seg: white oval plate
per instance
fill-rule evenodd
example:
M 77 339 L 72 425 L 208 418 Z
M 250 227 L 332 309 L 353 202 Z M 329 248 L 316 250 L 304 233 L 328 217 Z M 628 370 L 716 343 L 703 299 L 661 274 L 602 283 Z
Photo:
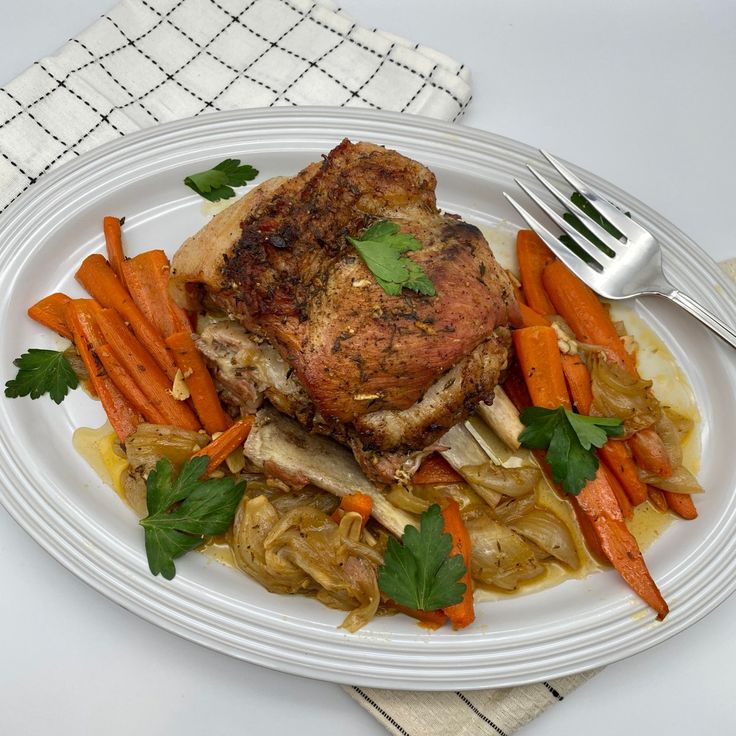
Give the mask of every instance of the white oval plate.
M 75 427 L 100 425 L 104 418 L 100 406 L 78 390 L 59 407 L 45 398 L 0 400 L 0 501 L 33 538 L 73 573 L 127 609 L 171 631 L 216 650 L 282 671 L 338 682 L 380 687 L 430 690 L 510 686 L 578 672 L 633 655 L 685 629 L 723 601 L 736 588 L 736 464 L 730 461 L 736 428 L 736 356 L 692 320 L 662 300 L 637 300 L 635 307 L 670 347 L 691 381 L 703 420 L 701 480 L 708 493 L 698 499 L 699 519 L 673 525 L 646 553 L 647 562 L 673 612 L 661 624 L 611 571 L 526 596 L 478 604 L 478 621 L 468 630 L 425 633 L 406 617 L 379 618 L 354 635 L 337 628 L 344 615 L 304 597 L 272 595 L 242 574 L 193 553 L 176 562 L 178 574 L 171 583 L 149 575 L 141 531 L 134 516 L 73 450 L 70 438 Z M 101 223 L 104 214 L 125 215 L 127 252 L 163 247 L 170 254 L 207 220 L 200 199 L 181 184 L 184 177 L 230 156 L 259 168 L 259 181 L 274 175 L 291 175 L 347 137 L 388 145 L 430 167 L 437 174 L 440 206 L 482 225 L 517 218 L 500 193 L 514 190 L 513 176 L 525 177 L 524 161 L 540 161 L 533 148 L 484 132 L 397 114 L 315 108 L 283 108 L 212 114 L 143 131 L 100 148 L 48 175 L 15 203 L 0 220 L 0 363 L 7 378 L 13 376 L 12 361 L 29 347 L 53 347 L 54 337 L 24 315 L 29 304 L 56 290 L 82 295 L 73 275 L 85 254 L 102 250 Z M 713 262 L 673 226 L 639 202 L 591 174 L 579 172 L 648 227 L 662 244 L 672 280 L 736 325 L 735 292 Z

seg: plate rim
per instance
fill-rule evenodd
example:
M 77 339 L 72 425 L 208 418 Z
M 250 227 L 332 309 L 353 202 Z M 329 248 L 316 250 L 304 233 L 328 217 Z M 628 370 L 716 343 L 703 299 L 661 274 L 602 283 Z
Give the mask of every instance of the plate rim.
M 352 122 L 358 127 L 385 126 L 408 130 L 426 141 L 451 139 L 458 148 L 472 144 L 514 153 L 516 157 L 528 160 L 534 149 L 526 144 L 488 132 L 420 117 L 377 111 L 352 110 L 324 107 L 302 108 L 255 109 L 208 114 L 145 129 L 108 143 L 91 151 L 47 174 L 9 206 L 0 218 L 0 267 L 7 267 L 16 255 L 4 243 L 9 242 L 31 224 L 70 195 L 63 187 L 74 175 L 136 150 L 136 155 L 145 157 L 149 148 L 212 128 L 254 122 L 262 124 L 287 121 L 286 126 L 344 125 Z M 293 652 L 287 663 L 275 657 L 278 647 L 272 652 L 252 647 L 247 649 L 207 633 L 206 627 L 195 631 L 173 616 L 165 604 L 176 610 L 174 588 L 166 589 L 157 605 L 140 601 L 140 592 L 130 588 L 125 575 L 119 575 L 117 590 L 103 579 L 106 571 L 74 550 L 52 545 L 47 519 L 35 529 L 6 488 L 6 473 L 4 462 L 0 472 L 0 501 L 12 516 L 37 543 L 75 575 L 133 613 L 183 637 L 222 652 L 279 670 L 343 683 L 411 689 L 471 689 L 508 686 L 571 674 L 606 664 L 650 647 L 677 633 L 711 611 L 736 589 L 736 580 L 728 581 L 708 607 L 690 620 L 684 620 L 665 636 L 651 637 L 646 646 L 633 645 L 634 650 L 589 662 L 583 667 L 569 663 L 540 675 L 480 674 L 477 680 L 464 682 L 433 677 L 423 681 L 387 678 L 366 672 L 355 674 L 343 671 L 336 661 L 334 673 L 318 667 Z M 638 216 L 655 224 L 687 252 L 686 265 L 691 271 L 709 276 L 731 297 L 731 303 L 715 290 L 710 301 L 728 313 L 733 323 L 736 313 L 736 289 L 708 255 L 673 225 L 638 200 L 598 177 L 575 166 L 570 167 L 611 195 L 615 201 L 633 205 Z M 346 638 L 348 653 L 360 647 L 362 637 Z M 45 194 L 48 198 L 39 210 L 28 212 Z M 127 588 L 120 585 L 120 577 L 124 578 Z

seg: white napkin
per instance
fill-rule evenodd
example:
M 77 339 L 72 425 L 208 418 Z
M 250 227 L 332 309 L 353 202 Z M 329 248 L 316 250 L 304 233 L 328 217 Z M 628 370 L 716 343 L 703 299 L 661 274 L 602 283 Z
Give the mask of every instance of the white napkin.
M 52 57 L 40 60 L 0 91 L 0 212 L 48 170 L 114 138 L 151 125 L 219 110 L 284 105 L 327 105 L 387 109 L 451 120 L 459 119 L 471 98 L 469 74 L 463 65 L 436 51 L 384 32 L 363 27 L 337 10 L 331 0 L 124 0 Z

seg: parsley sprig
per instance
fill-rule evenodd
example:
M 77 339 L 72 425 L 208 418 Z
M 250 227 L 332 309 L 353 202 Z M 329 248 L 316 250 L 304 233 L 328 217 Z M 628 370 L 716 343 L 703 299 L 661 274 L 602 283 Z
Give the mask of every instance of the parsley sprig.
M 232 187 L 239 187 L 254 179 L 259 173 L 255 168 L 246 164 L 242 166 L 239 159 L 226 159 L 210 169 L 187 176 L 184 180 L 185 184 L 206 199 L 213 202 L 223 199 L 228 199 L 235 196 L 235 192 Z
M 173 470 L 171 462 L 164 458 L 159 460 L 147 478 L 147 506 L 149 515 L 140 521 L 145 531 L 145 545 L 150 570 L 155 575 L 160 574 L 170 581 L 176 574 L 174 559 L 203 544 L 206 536 L 224 533 L 232 523 L 236 509 L 245 491 L 245 482 L 227 478 L 201 480 L 209 461 L 207 456 L 191 458 L 182 468 L 177 478 L 173 481 Z
M 384 565 L 378 568 L 378 580 L 380 591 L 399 604 L 416 610 L 431 611 L 448 607 L 462 601 L 466 585 L 460 581 L 466 570 L 461 554 L 450 557 L 452 537 L 443 531 L 444 526 L 439 505 L 434 504 L 420 517 L 420 529 L 407 525 L 400 542 L 393 538 L 389 538 L 384 558 Z
M 79 380 L 63 352 L 43 349 L 31 348 L 12 363 L 19 368 L 16 377 L 5 384 L 5 397 L 12 398 L 27 396 L 36 399 L 47 393 L 55 403 L 60 404 L 70 389 L 77 388 Z
M 623 435 L 623 422 L 617 418 L 584 416 L 570 412 L 561 406 L 556 409 L 533 407 L 525 409 L 521 414 L 521 420 L 526 426 L 519 436 L 519 441 L 527 448 L 547 450 L 546 459 L 550 466 L 553 478 L 568 494 L 577 495 L 587 483 L 595 478 L 599 465 L 595 449 L 603 446 L 609 437 Z
M 420 265 L 402 255 L 407 252 L 422 250 L 422 243 L 411 234 L 400 232 L 399 226 L 386 220 L 375 223 L 365 230 L 359 238 L 347 237 L 348 241 L 354 246 L 369 269 L 375 277 L 378 283 L 387 294 L 398 296 L 404 288 L 429 296 L 435 296 L 436 292 L 433 284 Z

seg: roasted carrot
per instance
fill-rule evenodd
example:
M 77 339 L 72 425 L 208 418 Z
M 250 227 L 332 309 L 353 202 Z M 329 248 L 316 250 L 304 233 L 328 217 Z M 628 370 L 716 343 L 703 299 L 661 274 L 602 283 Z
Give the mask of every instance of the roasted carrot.
M 629 437 L 628 444 L 637 465 L 643 469 L 661 477 L 668 477 L 672 475 L 673 469 L 669 455 L 662 440 L 653 427 L 648 427 Z
M 30 307 L 27 311 L 28 316 L 46 327 L 54 331 L 61 336 L 70 340 L 72 339 L 72 335 L 71 331 L 66 323 L 66 305 L 70 301 L 70 297 L 62 293 L 54 293 L 42 299 Z
M 528 306 L 541 315 L 555 314 L 555 309 L 546 292 L 542 280 L 542 275 L 547 265 L 555 260 L 554 256 L 549 249 L 532 230 L 520 230 L 517 235 L 516 246 L 519 269 L 522 286 Z
M 576 276 L 561 261 L 554 261 L 545 268 L 542 277 L 543 284 L 556 312 L 562 316 L 581 342 L 591 343 L 602 347 L 608 359 L 618 363 L 627 369 L 632 375 L 636 375 L 636 366 L 632 357 L 627 351 L 607 311 L 594 292 Z
M 683 519 L 690 520 L 697 518 L 698 514 L 694 502 L 689 494 L 671 492 L 667 491 L 663 491 L 664 495 L 671 510 Z
M 428 611 L 422 611 L 404 606 L 390 599 L 386 601 L 387 605 L 406 615 L 416 619 L 420 622 L 420 626 L 434 630 L 440 628 L 447 620 L 447 616 L 442 610 Z
M 519 303 L 519 307 L 521 316 L 521 322 L 523 327 L 540 326 L 550 326 L 550 321 L 533 309 L 522 303 Z
M 340 507 L 345 513 L 354 512 L 360 514 L 364 524 L 368 521 L 371 515 L 373 505 L 373 501 L 371 497 L 363 493 L 358 492 L 346 495 L 341 498 Z
M 195 453 L 192 457 L 208 456 L 209 460 L 206 473 L 211 474 L 236 448 L 244 443 L 250 432 L 254 422 L 255 417 L 251 415 L 243 418 L 237 421 L 217 438 L 213 440 L 207 445 Z
M 93 309 L 94 301 L 84 299 L 77 299 L 68 301 L 66 308 L 66 321 L 71 331 L 74 343 L 88 371 L 90 383 L 100 400 L 112 427 L 121 441 L 125 441 L 128 436 L 134 432 L 141 420 L 139 415 L 106 374 L 92 351 L 104 343 L 104 339 L 95 319 Z
M 168 287 L 170 265 L 166 254 L 160 250 L 149 250 L 123 262 L 123 271 L 125 284 L 133 300 L 150 323 L 156 327 L 161 335 L 166 338 L 175 332 L 192 330 L 186 312 L 169 298 Z
M 610 439 L 599 451 L 599 455 L 617 478 L 633 505 L 638 505 L 646 500 L 648 496 L 646 484 L 641 481 L 637 468 L 629 454 L 624 442 Z
M 568 499 L 575 513 L 577 522 L 584 539 L 587 548 L 592 557 L 601 565 L 609 566 L 612 564 L 604 552 L 599 539 L 597 531 L 591 518 L 582 510 L 575 497 L 568 496 Z M 559 495 L 566 495 L 563 491 Z
M 448 484 L 462 482 L 463 478 L 454 469 L 439 453 L 432 453 L 423 460 L 421 465 L 411 479 L 412 484 L 419 485 Z
M 167 424 L 167 419 L 151 401 L 143 393 L 130 375 L 120 363 L 115 356 L 108 344 L 101 344 L 96 347 L 94 352 L 104 368 L 107 375 L 135 410 L 149 422 L 156 424 Z
M 600 467 L 602 468 L 610 486 L 615 495 L 624 518 L 629 519 L 633 518 L 633 507 L 623 487 L 618 480 L 616 476 L 604 462 Z
M 223 409 L 213 380 L 205 363 L 188 330 L 185 332 L 176 332 L 167 337 L 166 344 L 171 350 L 175 361 L 184 376 L 196 412 L 206 431 L 210 434 L 226 430 L 233 422 Z
M 123 284 L 125 284 L 125 279 L 123 269 L 123 265 L 125 258 L 122 244 L 121 219 L 111 216 L 107 216 L 103 218 L 103 231 L 106 245 L 107 259 L 113 271 Z
M 512 335 L 516 353 L 526 385 L 534 405 L 554 409 L 561 405 L 568 409 L 571 408 L 559 350 L 557 336 L 553 328 L 544 326 L 532 326 L 513 331 Z
M 147 349 L 167 376 L 173 380 L 177 369 L 173 359 L 158 331 L 146 318 L 102 255 L 94 254 L 86 258 L 77 272 L 76 277 L 88 292 L 103 306 L 115 310 L 130 327 L 135 335 Z
M 471 567 L 471 543 L 470 536 L 461 517 L 458 503 L 453 499 L 447 499 L 442 508 L 442 515 L 444 522 L 444 531 L 452 536 L 452 542 L 451 555 L 462 555 L 466 570 L 463 576 L 462 581 L 466 586 L 462 601 L 452 606 L 445 608 L 444 612 L 452 623 L 454 629 L 462 629 L 471 624 L 475 618 L 473 598 Z
M 196 431 L 202 426 L 186 403 L 176 400 L 171 394 L 172 383 L 143 346 L 125 325 L 116 310 L 97 308 L 95 316 L 106 342 L 121 365 L 133 379 L 137 386 L 165 419 L 165 423 Z
M 568 355 L 561 355 L 561 360 L 565 379 L 572 399 L 573 405 L 580 414 L 589 415 L 593 401 L 590 373 L 586 365 L 579 355 Z
M 637 542 L 627 527 L 624 521 L 611 519 L 604 514 L 592 520 L 597 531 L 603 550 L 621 576 L 643 601 L 656 611 L 658 620 L 663 620 L 669 611 L 668 606 L 647 568 Z

